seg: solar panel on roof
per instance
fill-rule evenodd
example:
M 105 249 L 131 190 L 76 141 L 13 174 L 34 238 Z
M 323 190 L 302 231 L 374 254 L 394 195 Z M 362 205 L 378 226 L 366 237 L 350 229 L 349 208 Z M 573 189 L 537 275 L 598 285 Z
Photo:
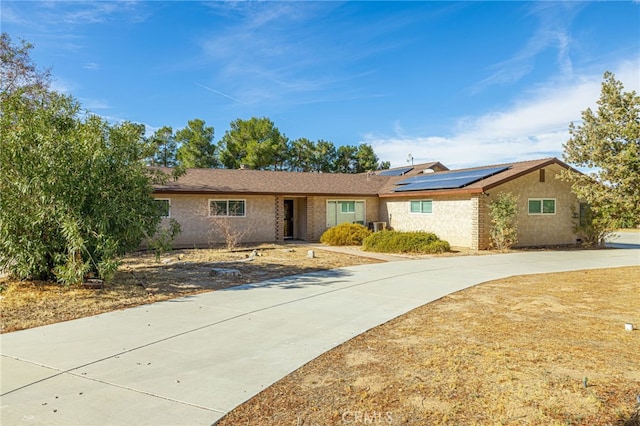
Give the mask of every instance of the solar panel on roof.
M 500 167 L 495 167 L 480 169 L 460 171 L 448 172 L 444 173 L 424 174 L 412 177 L 396 183 L 400 185 L 424 181 L 432 181 L 454 179 L 461 177 L 478 177 L 482 179 L 508 169 L 509 167 L 502 166 Z
M 379 172 L 378 174 L 382 176 L 401 176 L 414 169 L 412 168 L 414 167 L 406 167 L 404 168 L 392 169 Z
M 494 175 L 510 168 L 510 166 L 495 167 L 455 172 L 422 175 L 409 178 L 402 181 L 398 182 L 399 187 L 395 188 L 394 192 L 421 190 L 448 189 L 459 188 L 469 185 L 478 181 Z

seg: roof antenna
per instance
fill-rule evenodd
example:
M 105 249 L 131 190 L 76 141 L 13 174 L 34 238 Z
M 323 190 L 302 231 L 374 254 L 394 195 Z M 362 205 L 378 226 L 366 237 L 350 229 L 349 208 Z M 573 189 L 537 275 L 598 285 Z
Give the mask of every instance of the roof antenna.
M 411 153 L 409 153 L 407 159 L 407 163 L 411 162 L 411 166 L 415 165 L 414 164 L 414 158 Z

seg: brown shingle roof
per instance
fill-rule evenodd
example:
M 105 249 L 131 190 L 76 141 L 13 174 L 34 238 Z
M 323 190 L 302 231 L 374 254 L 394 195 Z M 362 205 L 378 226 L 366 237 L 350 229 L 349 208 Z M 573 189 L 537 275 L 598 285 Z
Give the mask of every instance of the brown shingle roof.
M 438 162 L 427 163 L 415 165 L 414 169 L 401 176 L 381 176 L 370 173 L 355 174 L 321 173 L 218 169 L 190 169 L 176 181 L 171 181 L 164 185 L 156 185 L 155 193 L 226 194 L 254 194 L 357 196 L 405 197 L 413 197 L 422 195 L 480 193 L 528 173 L 555 163 L 565 168 L 571 168 L 556 158 L 543 159 L 463 169 L 449 170 Z M 440 170 L 433 173 L 438 175 L 462 171 L 468 171 L 497 166 L 509 166 L 509 169 L 461 188 L 451 189 L 419 191 L 393 192 L 397 182 L 418 175 L 428 168 Z
M 155 193 L 173 193 L 268 194 L 308 195 L 344 195 L 375 196 L 390 177 L 368 174 L 342 174 L 274 171 L 218 169 L 188 169 L 187 173 L 175 181 L 171 181 L 164 185 L 156 186 Z
M 531 172 L 545 167 L 552 164 L 556 164 L 569 169 L 570 167 L 556 158 L 547 158 L 543 159 L 476 167 L 471 168 L 451 170 L 432 173 L 435 175 L 444 175 L 455 172 L 476 170 L 491 167 L 509 166 L 509 169 L 496 174 L 461 188 L 436 190 L 393 192 L 398 181 L 414 176 L 418 175 L 418 172 L 412 173 L 413 171 L 400 177 L 394 177 L 382 187 L 379 195 L 382 197 L 414 197 L 417 195 L 435 195 L 439 194 L 443 195 L 448 194 L 481 193 Z

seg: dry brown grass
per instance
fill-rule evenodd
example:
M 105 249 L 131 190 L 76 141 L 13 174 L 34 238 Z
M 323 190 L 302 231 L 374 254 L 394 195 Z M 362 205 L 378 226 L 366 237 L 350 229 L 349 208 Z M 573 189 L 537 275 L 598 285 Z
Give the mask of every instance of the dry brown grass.
M 242 425 L 438 424 L 461 425 L 619 425 L 630 424 L 636 396 L 640 394 L 640 330 L 624 331 L 625 322 L 640 323 L 640 267 L 622 268 L 514 277 L 486 283 L 445 297 L 362 334 L 314 360 L 234 410 L 219 422 L 219 426 Z
M 219 426 L 240 425 L 442 424 L 565 425 L 631 425 L 635 399 L 640 393 L 640 331 L 624 331 L 624 323 L 640 324 L 640 267 L 632 267 L 516 277 L 485 283 L 424 306 L 357 337 L 314 360 L 233 411 L 219 422 Z M 261 255 L 246 263 L 249 252 L 228 253 L 222 250 L 177 250 L 164 258 L 168 264 L 157 264 L 149 252 L 127 258 L 115 279 L 100 290 L 58 286 L 48 283 L 5 281 L 0 303 L 3 333 L 195 293 L 316 270 L 376 262 L 366 258 L 317 250 L 315 259 L 307 259 L 307 246 L 269 246 L 261 246 Z M 238 267 L 242 277 L 213 277 L 208 274 L 212 266 Z
M 315 271 L 375 262 L 379 261 L 358 256 L 316 250 L 314 259 L 306 258 L 309 246 L 288 244 L 284 245 L 269 244 L 257 246 L 259 255 L 247 262 L 251 250 L 231 252 L 213 249 L 177 250 L 161 258 L 166 263 L 157 263 L 152 252 L 139 252 L 125 258 L 114 279 L 99 290 L 86 289 L 80 286 L 65 287 L 53 283 L 26 281 L 20 282 L 0 279 L 0 285 L 6 289 L 0 294 L 0 331 L 4 333 L 74 319 L 148 303 L 270 279 Z M 238 268 L 242 274 L 238 277 L 210 275 L 211 267 Z

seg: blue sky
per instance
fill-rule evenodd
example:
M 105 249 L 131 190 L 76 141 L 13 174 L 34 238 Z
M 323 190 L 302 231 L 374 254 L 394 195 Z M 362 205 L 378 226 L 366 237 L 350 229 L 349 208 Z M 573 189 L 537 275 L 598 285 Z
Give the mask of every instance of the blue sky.
M 15 43 L 20 37 L 36 45 L 31 57 L 42 67 L 52 67 L 55 89 L 74 95 L 86 109 L 114 121 L 127 120 L 146 124 L 150 132 L 165 125 L 180 129 L 191 119 L 199 117 L 215 128 L 216 143 L 236 118 L 269 117 L 289 139 L 331 140 L 335 145 L 371 143 L 379 157 L 395 166 L 406 165 L 409 153 L 418 162 L 437 160 L 450 167 L 482 165 L 561 155 L 569 122 L 580 120 L 580 112 L 598 101 L 603 72 L 612 70 L 628 90 L 640 91 L 640 2 L 261 2 L 1 1 L 1 30 L 10 34 Z

